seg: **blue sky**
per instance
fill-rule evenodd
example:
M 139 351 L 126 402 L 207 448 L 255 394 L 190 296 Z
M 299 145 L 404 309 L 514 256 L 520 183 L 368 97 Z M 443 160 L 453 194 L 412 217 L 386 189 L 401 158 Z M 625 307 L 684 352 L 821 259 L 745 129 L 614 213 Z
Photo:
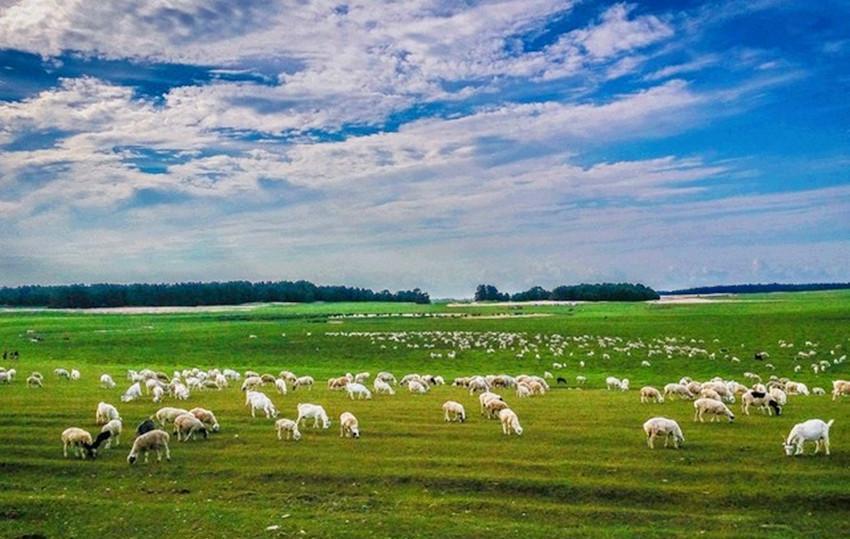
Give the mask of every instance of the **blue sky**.
M 79 1 L 59 9 L 47 0 L 0 1 L 0 284 L 248 279 L 296 279 L 384 288 L 423 287 L 436 296 L 468 296 L 481 281 L 509 290 L 587 281 L 638 280 L 658 288 L 737 282 L 850 281 L 850 5 L 845 1 L 607 2 L 538 0 L 365 2 Z

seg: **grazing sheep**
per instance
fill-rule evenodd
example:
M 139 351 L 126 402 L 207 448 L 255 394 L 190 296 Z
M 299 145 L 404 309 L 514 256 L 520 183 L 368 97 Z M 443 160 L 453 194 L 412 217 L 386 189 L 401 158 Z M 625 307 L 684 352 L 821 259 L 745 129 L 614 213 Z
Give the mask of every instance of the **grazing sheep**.
M 70 375 L 69 371 L 63 368 L 56 368 L 53 372 L 57 377 L 61 378 L 70 379 Z
M 347 376 L 341 376 L 343 377 L 332 378 L 328 380 L 327 385 L 328 390 L 335 391 L 340 391 L 344 389 L 352 380 Z
M 606 378 L 606 385 L 608 390 L 620 390 L 622 387 L 622 381 L 616 377 L 610 376 Z
M 349 412 L 343 412 L 340 416 L 340 437 L 352 437 L 356 439 L 360 437 L 359 423 L 356 417 Z
M 100 378 L 100 383 L 103 388 L 108 389 L 112 389 L 116 387 L 116 384 L 112 378 L 109 374 L 102 374 Z
M 32 388 L 38 387 L 41 388 L 43 387 L 43 383 L 42 378 L 32 375 L 30 375 L 26 381 L 27 387 Z
M 833 382 L 832 400 L 833 401 L 844 395 L 850 395 L 850 381 L 842 380 L 837 380 Z
M 142 397 L 142 392 L 140 383 L 136 382 L 129 387 L 121 397 L 120 400 L 123 402 L 128 402 L 136 399 Z
M 815 453 L 816 455 L 822 446 L 825 450 L 826 455 L 830 455 L 829 431 L 834 422 L 832 419 L 827 423 L 819 419 L 812 419 L 795 425 L 790 432 L 786 440 L 782 441 L 787 456 L 794 456 L 803 454 L 804 447 L 804 442 L 809 441 L 815 441 Z
M 170 437 L 168 433 L 162 430 L 156 429 L 138 436 L 135 440 L 127 459 L 128 463 L 132 465 L 137 461 L 140 454 L 144 454 L 144 462 L 148 463 L 148 456 L 151 451 L 155 451 L 159 462 L 162 460 L 162 451 L 165 451 L 166 460 L 170 462 L 170 452 L 168 444 Z
M 812 391 L 812 395 L 819 396 L 824 396 L 826 393 L 825 389 L 821 387 L 813 387 L 811 391 Z
M 671 397 L 676 396 L 685 399 L 691 399 L 695 396 L 688 389 L 684 384 L 678 383 L 671 383 L 664 386 L 664 397 Z
M 810 394 L 808 388 L 805 384 L 798 382 L 788 381 L 786 383 L 785 390 L 788 395 L 800 395 L 807 396 Z
M 357 383 L 361 383 L 361 384 L 368 380 L 371 376 L 369 372 L 363 372 L 356 374 L 354 377 L 354 382 Z
M 275 423 L 275 427 L 279 441 L 283 439 L 283 434 L 285 431 L 287 440 L 291 439 L 297 441 L 301 439 L 301 434 L 298 428 L 298 424 L 294 421 L 289 419 L 284 418 L 282 419 L 278 419 Z
M 418 380 L 410 380 L 408 383 L 408 388 L 410 392 L 414 393 L 423 394 L 427 393 L 428 389 L 427 385 Z
M 263 384 L 261 377 L 257 376 L 246 376 L 241 387 L 242 392 L 254 390 L 258 387 L 262 386 Z
M 491 391 L 487 391 L 479 395 L 480 411 L 481 415 L 485 415 L 486 411 L 486 407 L 487 403 L 491 400 L 503 400 L 501 396 L 495 393 L 489 392 Z
M 297 406 L 298 414 L 296 422 L 300 426 L 304 420 L 312 418 L 314 420 L 313 427 L 318 429 L 319 425 L 319 421 L 321 420 L 323 429 L 327 429 L 331 426 L 331 422 L 329 419 L 327 414 L 322 406 L 308 403 L 299 403 Z
M 292 385 L 294 390 L 295 390 L 301 387 L 305 387 L 309 390 L 313 390 L 312 389 L 314 382 L 313 377 L 309 376 L 303 376 L 296 379 Z
M 395 395 L 395 391 L 389 383 L 380 378 L 376 378 L 373 384 L 373 387 L 376 393 L 381 394 Z
M 734 415 L 724 403 L 718 399 L 703 397 L 694 401 L 693 405 L 695 410 L 694 421 L 704 422 L 704 415 L 708 414 L 712 416 L 711 422 L 713 422 L 721 415 L 726 416 L 730 422 L 734 421 L 735 417 Z
M 516 393 L 517 398 L 526 398 L 531 397 L 532 391 L 527 384 L 517 384 Z
M 281 378 L 277 378 L 274 383 L 275 385 L 276 390 L 281 394 L 286 395 L 287 393 L 287 387 L 286 382 L 285 380 Z
M 682 431 L 677 422 L 671 419 L 663 417 L 655 417 L 646 421 L 643 425 L 643 429 L 647 437 L 647 444 L 650 449 L 654 449 L 654 442 L 657 437 L 663 435 L 665 440 L 664 448 L 668 447 L 668 443 L 672 437 L 673 448 L 679 449 L 681 444 L 685 441 Z
M 520 424 L 517 416 L 515 412 L 508 408 L 504 408 L 499 413 L 499 418 L 502 426 L 503 434 L 508 435 L 512 432 L 519 436 L 523 434 L 523 429 Z
M 470 395 L 480 391 L 480 392 L 489 391 L 490 387 L 486 380 L 482 377 L 478 376 L 469 380 L 467 386 Z
M 120 442 L 120 435 L 122 432 L 123 425 L 121 419 L 112 419 L 104 425 L 101 430 L 101 433 L 108 432 L 110 436 L 107 442 L 106 448 L 111 448 L 114 440 L 116 448 Z
M 196 417 L 190 413 L 186 413 L 176 417 L 174 421 L 173 433 L 177 435 L 177 440 L 187 442 L 190 438 L 194 439 L 196 434 L 200 433 L 207 440 L 209 436 L 208 431 L 204 424 Z
M 172 407 L 162 407 L 155 414 L 155 418 L 162 426 L 166 426 L 168 423 L 172 423 L 178 416 L 189 413 L 189 411 L 185 409 Z
M 379 380 L 387 383 L 391 385 L 397 384 L 396 378 L 391 373 L 381 371 L 376 376 L 376 381 Z
M 76 369 L 72 369 L 70 372 L 69 376 L 70 380 L 75 381 L 80 380 L 81 376 L 80 372 Z
M 553 379 L 554 377 L 552 373 L 548 371 L 544 371 L 543 377 L 546 379 Z
M 253 391 L 248 391 L 246 399 L 246 405 L 250 407 L 252 417 L 256 417 L 256 410 L 260 410 L 264 412 L 267 418 L 277 417 L 278 412 L 271 400 L 264 393 Z
M 220 426 L 213 412 L 203 408 L 197 407 L 190 410 L 189 413 L 196 417 L 199 420 L 212 432 L 219 432 Z
M 576 381 L 577 385 L 582 386 L 586 384 L 587 379 L 585 376 L 581 375 L 577 376 L 576 377 Z
M 68 447 L 72 447 L 75 455 L 83 459 L 90 457 L 94 458 L 95 454 L 92 448 L 92 439 L 91 434 L 84 430 L 76 427 L 72 427 L 64 430 L 61 435 L 61 440 L 63 444 L 63 457 L 68 458 Z
M 155 386 L 152 391 L 152 402 L 159 403 L 163 399 L 165 392 L 161 386 Z
M 749 390 L 741 397 L 742 406 L 742 410 L 746 415 L 750 415 L 749 410 L 752 405 L 756 406 L 764 413 L 768 413 L 768 415 L 781 415 L 781 407 L 775 398 L 768 393 L 753 390 Z
M 141 435 L 156 429 L 156 425 L 152 418 L 148 418 L 138 425 L 136 431 L 137 436 Z
M 777 387 L 774 387 L 769 390 L 769 394 L 775 399 L 780 406 L 785 406 L 787 403 L 787 396 L 785 392 L 781 389 Z
M 466 414 L 463 405 L 455 401 L 450 400 L 445 402 L 442 406 L 444 413 L 445 422 L 465 422 L 466 418 Z
M 365 386 L 359 383 L 349 383 L 345 388 L 348 395 L 351 400 L 354 400 L 356 394 L 358 399 L 364 399 L 368 400 L 372 398 L 371 391 Z
M 104 402 L 99 402 L 96 411 L 96 417 L 95 419 L 96 425 L 103 425 L 114 419 L 121 419 L 117 410 L 114 406 Z
M 651 386 L 643 386 L 640 391 L 640 402 L 643 403 L 655 402 L 656 403 L 664 403 L 664 397 L 659 390 Z
M 491 399 L 486 402 L 485 407 L 487 414 L 487 418 L 494 419 L 499 416 L 499 413 L 503 410 L 508 408 L 507 403 L 502 400 L 498 399 Z
M 718 393 L 718 392 L 713 389 L 709 388 L 703 388 L 699 393 L 699 398 L 709 399 L 717 401 L 723 401 Z

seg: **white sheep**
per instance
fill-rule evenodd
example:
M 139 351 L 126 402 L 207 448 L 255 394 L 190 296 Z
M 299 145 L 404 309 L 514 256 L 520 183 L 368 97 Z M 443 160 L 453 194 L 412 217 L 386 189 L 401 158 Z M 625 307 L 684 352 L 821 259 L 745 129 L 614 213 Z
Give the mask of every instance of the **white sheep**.
M 109 374 L 102 374 L 100 378 L 100 383 L 103 388 L 108 389 L 112 389 L 116 387 L 116 384 L 112 378 Z
M 163 407 L 158 410 L 155 414 L 155 418 L 162 426 L 166 426 L 167 424 L 172 422 L 180 415 L 189 413 L 189 411 L 185 409 L 172 407 Z
M 383 371 L 376 374 L 376 380 L 380 380 L 387 383 L 391 385 L 396 385 L 397 383 L 395 376 L 388 372 Z
M 424 394 L 428 392 L 428 386 L 418 380 L 410 380 L 408 383 L 408 387 L 409 391 L 413 393 Z
M 824 396 L 826 393 L 825 389 L 821 387 L 813 387 L 811 391 L 812 395 L 819 396 Z
M 499 418 L 502 426 L 503 434 L 508 435 L 512 432 L 519 436 L 523 434 L 523 429 L 520 424 L 517 415 L 509 408 L 504 408 L 499 413 Z
M 532 391 L 528 384 L 521 383 L 517 384 L 516 391 L 516 396 L 519 398 L 527 398 L 532 396 Z
M 114 440 L 116 448 L 120 442 L 120 434 L 122 433 L 123 425 L 122 421 L 119 419 L 113 419 L 102 426 L 101 432 L 107 432 L 111 435 L 107 441 L 106 448 L 111 448 Z
M 815 453 L 816 455 L 822 446 L 825 450 L 826 455 L 830 455 L 829 431 L 835 420 L 831 420 L 827 423 L 819 419 L 813 419 L 797 424 L 793 427 L 783 445 L 787 456 L 794 456 L 803 454 L 804 447 L 804 442 L 809 441 L 815 441 Z
M 39 377 L 34 375 L 30 375 L 26 381 L 27 387 L 32 388 L 39 387 L 39 388 L 43 387 L 43 379 Z
M 53 372 L 57 377 L 61 378 L 70 379 L 70 375 L 69 371 L 63 368 L 56 368 Z
M 63 444 L 63 457 L 68 458 L 68 447 L 72 447 L 76 456 L 84 459 L 88 456 L 93 456 L 91 450 L 92 438 L 90 433 L 82 429 L 75 427 L 71 427 L 64 430 L 61 435 L 61 440 Z
M 271 400 L 263 392 L 248 391 L 246 398 L 246 405 L 251 407 L 251 416 L 256 418 L 256 410 L 260 410 L 264 412 L 266 416 L 266 418 L 277 417 L 278 412 Z
M 286 382 L 285 380 L 281 378 L 277 378 L 275 381 L 275 387 L 278 392 L 279 393 L 285 395 L 287 394 L 287 387 Z
M 466 414 L 463 405 L 455 401 L 450 400 L 445 402 L 442 406 L 444 413 L 445 422 L 464 422 L 466 419 Z
M 174 419 L 173 433 L 177 434 L 177 440 L 187 442 L 190 438 L 194 439 L 196 434 L 201 434 L 206 440 L 209 436 L 208 431 L 205 425 L 194 415 L 190 413 L 186 413 L 178 416 Z
M 99 402 L 97 406 L 95 419 L 96 425 L 103 425 L 114 419 L 121 419 L 118 411 L 113 405 L 103 402 Z
M 340 416 L 340 437 L 348 437 L 359 438 L 360 436 L 359 423 L 356 417 L 349 412 L 343 412 Z
M 489 391 L 490 387 L 486 380 L 483 377 L 477 376 L 470 379 L 467 385 L 468 390 L 470 395 L 480 391 L 482 392 Z
M 292 385 L 294 390 L 305 386 L 308 390 L 312 390 L 315 381 L 313 377 L 309 376 L 302 376 L 298 377 Z
M 120 400 L 123 402 L 128 402 L 136 399 L 142 397 L 142 392 L 140 383 L 136 382 L 129 387 L 121 397 Z
M 504 400 L 501 396 L 495 393 L 488 391 L 480 394 L 479 397 L 480 411 L 481 415 L 485 415 L 487 403 L 491 400 Z
M 209 430 L 213 432 L 219 432 L 220 426 L 213 412 L 203 408 L 197 407 L 190 410 L 189 412 L 208 427 Z
M 328 417 L 327 413 L 321 405 L 306 403 L 299 403 L 297 406 L 298 414 L 296 422 L 300 426 L 304 420 L 312 418 L 314 420 L 313 427 L 318 429 L 319 425 L 319 421 L 321 420 L 323 429 L 327 429 L 331 426 L 331 422 Z
M 350 383 L 345 386 L 346 392 L 351 400 L 354 400 L 356 394 L 358 399 L 364 399 L 368 400 L 372 398 L 371 391 L 367 387 L 360 383 Z
M 663 417 L 655 417 L 646 421 L 643 425 L 643 429 L 647 437 L 647 444 L 650 449 L 654 449 L 654 442 L 657 437 L 663 435 L 665 440 L 665 449 L 672 437 L 673 447 L 678 449 L 685 440 L 682 431 L 677 422 L 671 419 Z
M 380 378 L 376 378 L 373 384 L 373 387 L 376 393 L 380 394 L 395 395 L 395 391 L 389 383 Z
M 723 402 L 717 399 L 703 397 L 694 401 L 693 405 L 695 410 L 694 421 L 704 422 L 704 415 L 708 414 L 712 416 L 711 422 L 713 422 L 721 415 L 726 416 L 730 422 L 734 421 L 735 416 Z
M 357 383 L 361 383 L 361 384 L 368 380 L 370 377 L 370 373 L 368 372 L 363 372 L 356 374 L 354 377 L 354 382 Z
M 144 454 L 144 462 L 148 463 L 148 453 L 155 450 L 159 462 L 162 460 L 162 450 L 165 451 L 166 460 L 170 461 L 170 452 L 168 444 L 170 437 L 168 433 L 162 430 L 157 429 L 146 432 L 136 438 L 127 459 L 129 464 L 134 464 L 138 459 L 140 453 Z
M 688 389 L 686 385 L 679 383 L 671 383 L 664 386 L 664 397 L 670 397 L 677 396 L 681 398 L 688 399 L 692 399 L 693 395 Z
M 246 376 L 246 377 L 242 384 L 241 389 L 242 392 L 253 390 L 263 385 L 262 377 L 258 376 Z
M 278 440 L 282 440 L 284 431 L 286 434 L 286 440 L 292 439 L 296 441 L 301 440 L 301 433 L 296 422 L 290 419 L 283 418 L 277 420 L 275 423 L 275 427 L 277 434 Z
M 165 392 L 161 386 L 154 386 L 152 392 L 152 402 L 159 403 L 163 399 Z
M 70 380 L 75 381 L 79 380 L 81 377 L 80 371 L 76 369 L 72 369 L 70 372 L 69 376 Z
M 651 386 L 643 386 L 640 391 L 640 402 L 643 403 L 655 402 L 656 403 L 664 403 L 664 397 L 659 390 Z

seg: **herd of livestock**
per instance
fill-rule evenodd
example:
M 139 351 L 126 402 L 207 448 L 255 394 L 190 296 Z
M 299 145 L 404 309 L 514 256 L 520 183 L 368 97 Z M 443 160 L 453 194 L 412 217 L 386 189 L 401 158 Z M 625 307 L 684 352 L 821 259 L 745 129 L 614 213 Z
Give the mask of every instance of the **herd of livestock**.
M 238 383 L 253 418 L 257 412 L 276 420 L 274 426 L 278 439 L 301 440 L 303 427 L 310 422 L 313 428 L 329 429 L 332 421 L 320 404 L 298 403 L 296 419 L 281 418 L 272 400 L 261 388 L 268 386 L 281 395 L 293 390 L 312 390 L 316 380 L 310 376 L 298 376 L 287 370 L 275 375 L 252 371 L 238 372 L 232 369 L 196 369 L 165 373 L 147 369 L 127 372 L 130 387 L 119 397 L 123 403 L 148 397 L 156 404 L 167 398 L 185 402 L 194 391 L 221 390 Z M 685 377 L 660 389 L 646 385 L 639 390 L 640 403 L 663 403 L 667 399 L 685 399 L 693 401 L 694 421 L 723 418 L 733 422 L 735 415 L 728 405 L 740 400 L 742 412 L 748 416 L 754 407 L 766 414 L 779 416 L 791 396 L 825 395 L 825 391 L 817 386 L 810 390 L 806 384 L 773 375 L 764 381 L 756 374 L 744 373 L 751 386 L 717 377 L 702 383 Z M 481 415 L 499 420 L 504 435 L 523 435 L 519 418 L 499 392 L 513 392 L 516 398 L 530 398 L 544 395 L 551 390 L 550 383 L 567 383 L 564 378 L 545 371 L 542 375 L 479 375 L 452 379 L 451 385 L 477 396 Z M 147 463 L 150 452 L 170 460 L 169 442 L 172 435 L 184 441 L 219 433 L 220 425 L 213 411 L 199 407 L 189 409 L 166 406 L 137 426 L 135 439 L 127 459 L 132 465 L 141 455 Z M 367 385 L 371 373 L 361 372 L 327 380 L 327 390 L 345 392 L 350 399 L 371 399 L 373 394 L 395 395 L 399 386 L 414 394 L 426 394 L 434 387 L 448 384 L 442 376 L 427 374 L 407 374 L 399 380 L 390 372 L 379 372 L 374 378 L 371 391 Z M 96 436 L 79 427 L 66 428 L 61 435 L 64 457 L 71 448 L 80 458 L 96 458 L 99 449 L 118 446 L 123 429 L 123 420 L 116 406 L 101 401 L 96 408 L 95 421 L 101 430 Z M 815 454 L 822 449 L 829 456 L 829 431 L 833 422 L 813 419 L 794 426 L 783 445 L 788 456 L 802 454 L 804 441 L 815 442 Z M 679 448 L 684 440 L 682 429 L 676 421 L 665 417 L 652 417 L 643 426 L 649 448 L 654 448 L 656 439 L 663 438 L 665 447 Z M 441 406 L 445 422 L 465 422 L 468 416 L 464 405 L 455 400 L 448 400 Z M 340 437 L 360 438 L 359 420 L 347 410 L 339 416 Z M 605 380 L 608 391 L 629 391 L 629 380 L 610 376 Z M 850 394 L 850 381 L 834 380 L 832 386 L 832 400 Z M 81 379 L 79 370 L 58 368 L 52 373 L 59 379 L 74 381 Z M 34 372 L 25 379 L 28 388 L 44 387 L 44 375 Z M 0 382 L 12 383 L 15 379 L 16 370 L 0 368 Z M 99 381 L 103 389 L 113 389 L 118 385 L 109 374 L 101 374 Z M 578 376 L 575 382 L 580 387 L 586 383 L 586 377 Z M 562 364 L 554 362 L 551 370 L 562 368 Z

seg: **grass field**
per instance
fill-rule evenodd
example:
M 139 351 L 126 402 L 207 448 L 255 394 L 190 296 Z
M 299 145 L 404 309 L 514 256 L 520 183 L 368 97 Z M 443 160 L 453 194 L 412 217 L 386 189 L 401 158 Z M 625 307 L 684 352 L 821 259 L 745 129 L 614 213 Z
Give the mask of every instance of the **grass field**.
M 846 537 L 850 511 L 850 403 L 825 396 L 792 397 L 781 418 L 739 414 L 735 423 L 695 424 L 690 401 L 641 406 L 636 390 L 647 383 L 660 387 L 685 375 L 702 380 L 715 376 L 746 382 L 743 372 L 789 377 L 830 391 L 833 378 L 850 379 L 850 363 L 832 364 L 850 348 L 850 291 L 749 296 L 710 304 L 601 304 L 569 306 L 452 308 L 445 305 L 355 304 L 271 306 L 241 312 L 144 315 L 8 312 L 0 314 L 0 349 L 20 350 L 21 361 L 0 364 L 18 369 L 17 381 L 0 387 L 0 536 L 84 537 L 157 537 L 180 534 L 193 537 L 554 537 L 589 536 Z M 335 424 L 327 431 L 306 430 L 300 443 L 278 442 L 269 419 L 251 418 L 239 388 L 194 392 L 185 407 L 202 406 L 215 410 L 223 429 L 208 441 L 172 442 L 172 462 L 128 465 L 126 459 L 136 424 L 160 408 L 148 399 L 122 404 L 126 370 L 147 367 L 167 372 L 190 367 L 250 369 L 274 373 L 287 369 L 317 378 L 316 388 L 280 396 L 265 388 L 285 417 L 294 418 L 296 402 L 324 404 Z M 447 385 L 420 396 L 406 392 L 355 402 L 324 388 L 327 377 L 365 370 L 440 374 L 447 379 L 468 374 L 542 374 L 545 369 L 574 382 L 576 374 L 588 377 L 586 390 L 555 387 L 546 396 L 523 400 L 501 391 L 526 428 L 523 437 L 503 437 L 498 422 L 479 417 L 477 399 Z M 95 461 L 63 460 L 59 435 L 69 425 L 95 432 L 94 413 L 100 399 L 117 405 L 126 424 L 120 447 L 105 452 Z M 810 418 L 834 419 L 831 456 L 786 458 L 779 443 L 795 422 Z M 683 450 L 646 449 L 641 424 L 656 414 L 679 420 L 687 440 Z M 339 439 L 337 416 L 346 409 L 359 417 L 363 434 L 360 440 Z M 464 403 L 471 418 L 466 424 L 444 424 L 440 407 L 449 397 Z M 680 351 L 647 356 L 664 338 L 677 338 L 676 344 L 707 350 L 693 357 Z M 459 332 L 456 336 L 486 345 L 446 355 L 453 347 L 434 332 Z M 605 376 L 630 377 L 632 390 L 624 393 L 603 390 Z M 56 379 L 51 372 L 57 367 L 80 369 L 83 378 L 75 383 Z M 35 369 L 46 376 L 44 389 L 26 389 L 24 379 Z M 547 344 L 555 334 L 566 337 L 562 356 L 554 356 Z M 98 377 L 106 371 L 120 384 L 114 391 L 98 388 Z M 755 351 L 767 351 L 775 370 L 752 358 Z M 825 373 L 813 373 L 810 364 L 825 359 L 832 365 Z M 513 344 L 487 352 L 500 334 Z M 646 345 L 627 353 L 615 350 L 630 342 Z M 813 359 L 797 360 L 797 352 L 817 350 Z M 602 348 L 598 337 L 619 338 Z M 581 347 L 572 337 L 592 335 Z M 566 363 L 563 369 L 553 370 L 552 361 Z M 779 347 L 783 338 L 796 347 Z

